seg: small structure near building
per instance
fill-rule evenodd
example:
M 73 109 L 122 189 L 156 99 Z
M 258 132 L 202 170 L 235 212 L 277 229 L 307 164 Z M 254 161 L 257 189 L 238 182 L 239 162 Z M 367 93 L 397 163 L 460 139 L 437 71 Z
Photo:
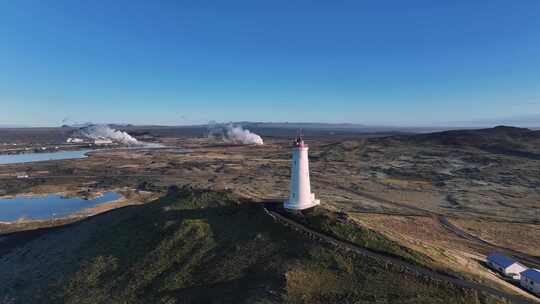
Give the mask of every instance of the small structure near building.
M 521 277 L 520 284 L 522 287 L 539 296 L 540 296 L 540 271 L 536 269 L 527 269 L 527 270 L 521 273 Z
M 19 179 L 24 179 L 29 178 L 29 175 L 25 172 L 16 172 L 16 178 Z
M 84 140 L 80 138 L 69 138 L 65 141 L 68 143 L 84 143 Z
M 320 200 L 316 199 L 313 193 L 311 193 L 309 170 L 308 147 L 304 142 L 302 135 L 299 133 L 293 145 L 292 167 L 291 172 L 290 191 L 288 200 L 284 202 L 284 209 L 302 210 L 310 208 L 320 204 Z
M 94 142 L 95 145 L 108 145 L 113 144 L 113 141 L 111 139 L 103 138 L 98 138 L 100 139 L 95 139 Z
M 515 280 L 520 280 L 522 273 L 528 269 L 527 267 L 509 257 L 499 253 L 491 253 L 487 258 L 487 264 L 493 269 L 499 272 L 505 276 L 511 278 Z

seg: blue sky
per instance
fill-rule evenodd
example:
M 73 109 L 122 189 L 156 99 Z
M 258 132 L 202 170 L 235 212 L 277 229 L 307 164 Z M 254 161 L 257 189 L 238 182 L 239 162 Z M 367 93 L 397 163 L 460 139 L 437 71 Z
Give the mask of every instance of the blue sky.
M 511 117 L 540 115 L 540 0 L 502 1 L 497 0 L 407 1 L 314 1 L 203 1 L 82 1 L 0 0 L 0 124 L 59 125 L 66 117 L 71 122 L 106 122 L 173 125 L 222 121 L 296 121 L 345 122 L 383 125 L 433 125 Z

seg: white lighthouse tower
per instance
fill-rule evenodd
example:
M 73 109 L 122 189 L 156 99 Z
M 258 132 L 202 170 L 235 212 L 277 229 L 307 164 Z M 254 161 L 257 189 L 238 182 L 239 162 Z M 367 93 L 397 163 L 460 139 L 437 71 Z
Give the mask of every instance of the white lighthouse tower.
M 288 200 L 284 202 L 284 208 L 297 210 L 301 210 L 313 207 L 320 204 L 320 201 L 316 199 L 313 193 L 311 193 L 309 171 L 308 146 L 304 143 L 302 135 L 299 134 L 296 139 L 293 146 L 292 168 L 291 172 L 290 191 Z

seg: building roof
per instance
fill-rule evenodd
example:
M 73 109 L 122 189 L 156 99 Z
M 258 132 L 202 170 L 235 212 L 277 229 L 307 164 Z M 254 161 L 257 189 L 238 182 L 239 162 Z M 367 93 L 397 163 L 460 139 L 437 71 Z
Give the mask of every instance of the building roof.
M 487 260 L 492 262 L 504 268 L 506 268 L 510 266 L 515 263 L 517 262 L 515 261 L 509 257 L 498 253 L 491 253 L 487 258 Z
M 521 275 L 526 277 L 536 282 L 540 283 L 540 271 L 539 271 L 535 269 L 527 269 L 527 270 L 521 273 Z

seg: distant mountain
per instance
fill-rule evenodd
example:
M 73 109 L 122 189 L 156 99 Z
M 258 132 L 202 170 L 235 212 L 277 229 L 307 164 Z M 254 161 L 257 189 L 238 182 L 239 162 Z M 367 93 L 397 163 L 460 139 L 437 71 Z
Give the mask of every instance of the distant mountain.
M 540 114 L 529 114 L 525 115 L 512 116 L 492 119 L 484 119 L 469 121 L 464 121 L 458 122 L 448 123 L 448 125 L 457 125 L 465 127 L 474 128 L 485 128 L 493 126 L 503 125 L 514 126 L 525 128 L 536 129 L 540 129 Z
M 238 124 L 249 129 L 264 129 L 268 128 L 273 129 L 287 129 L 300 130 L 298 129 L 317 131 L 338 131 L 362 133 L 380 133 L 384 132 L 407 133 L 423 133 L 447 130 L 453 129 L 449 127 L 405 127 L 395 126 L 373 125 L 369 125 L 350 123 L 329 123 L 307 122 L 260 122 L 240 121 L 231 123 Z
M 498 126 L 493 128 L 465 130 L 455 130 L 425 134 L 421 134 L 406 136 L 398 136 L 394 138 L 412 142 L 418 145 L 449 145 L 461 148 L 473 147 L 481 149 L 492 153 L 531 158 L 536 159 L 540 159 L 540 131 L 536 131 L 525 128 L 512 127 L 508 126 Z
M 25 128 L 28 126 L 17 124 L 0 124 L 0 128 Z
M 498 126 L 493 128 L 461 130 L 452 130 L 440 132 L 415 135 L 410 138 L 417 141 L 429 142 L 448 145 L 481 145 L 506 142 L 504 143 L 510 144 L 523 141 L 535 140 L 540 139 L 540 131 L 534 131 L 526 128 L 522 128 L 507 126 Z
M 363 129 L 367 127 L 367 126 L 361 124 L 343 123 L 328 123 L 306 122 L 250 122 L 245 121 L 241 122 L 236 122 L 236 124 L 240 124 L 246 127 L 253 127 L 266 128 L 270 127 L 275 128 L 289 128 L 318 129 L 349 129 L 353 130 L 358 129 Z

